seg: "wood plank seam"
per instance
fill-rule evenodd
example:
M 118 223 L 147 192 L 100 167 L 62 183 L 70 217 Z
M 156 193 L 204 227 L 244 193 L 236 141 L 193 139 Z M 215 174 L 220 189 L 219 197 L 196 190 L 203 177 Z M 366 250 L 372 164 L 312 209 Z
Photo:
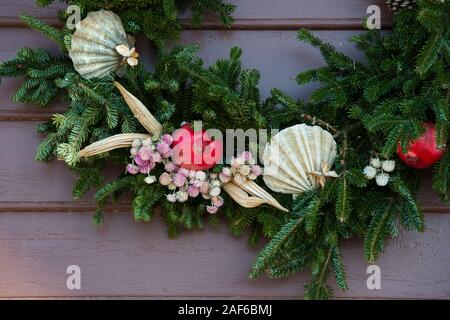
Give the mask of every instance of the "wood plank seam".
M 11 202 L 0 202 L 0 212 L 15 212 L 22 213 L 45 212 L 94 212 L 97 206 L 93 203 L 80 201 L 81 202 L 71 201 L 43 201 L 41 202 L 37 201 L 27 202 L 13 201 Z M 420 205 L 426 213 L 439 214 L 450 214 L 450 204 L 445 204 L 430 202 L 424 202 Z M 131 203 L 126 201 L 113 204 L 106 207 L 105 211 L 109 212 L 124 213 L 128 214 L 131 210 Z
M 302 28 L 306 28 L 312 30 L 364 30 L 363 26 L 365 19 L 361 18 L 350 18 L 322 19 L 318 18 L 314 19 L 304 18 L 280 19 L 261 19 L 241 18 L 235 19 L 231 27 L 224 26 L 218 19 L 204 19 L 201 27 L 198 28 L 193 26 L 190 19 L 184 18 L 180 18 L 180 25 L 186 30 L 297 30 Z M 24 28 L 28 26 L 18 17 L 0 17 L 0 28 Z M 56 27 L 62 27 L 62 23 L 57 18 L 49 17 L 40 17 L 45 22 Z M 382 29 L 388 29 L 392 28 L 392 23 L 390 19 L 382 19 L 381 22 Z

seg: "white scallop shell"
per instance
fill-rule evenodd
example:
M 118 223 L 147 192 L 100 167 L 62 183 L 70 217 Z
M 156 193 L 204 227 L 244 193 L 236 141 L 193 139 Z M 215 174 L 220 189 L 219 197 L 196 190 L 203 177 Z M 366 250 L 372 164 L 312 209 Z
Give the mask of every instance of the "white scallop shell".
M 72 36 L 69 54 L 73 62 L 75 69 L 85 78 L 101 77 L 119 69 L 123 60 L 123 56 L 115 48 L 120 45 L 125 45 L 131 48 L 134 44 L 129 42 L 133 40 L 128 38 L 118 15 L 110 11 L 100 10 L 93 12 L 89 12 L 86 18 L 81 21 L 79 26 Z
M 319 179 L 314 175 L 309 174 L 312 172 L 320 172 L 322 163 L 324 161 L 328 164 L 328 168 L 331 168 L 335 160 L 337 147 L 333 136 L 328 132 L 317 126 L 309 126 L 305 124 L 299 124 L 281 131 L 272 138 L 269 144 L 267 144 L 263 155 L 264 169 L 264 173 L 263 177 L 266 184 L 272 191 L 296 195 L 306 191 L 315 189 L 319 187 Z

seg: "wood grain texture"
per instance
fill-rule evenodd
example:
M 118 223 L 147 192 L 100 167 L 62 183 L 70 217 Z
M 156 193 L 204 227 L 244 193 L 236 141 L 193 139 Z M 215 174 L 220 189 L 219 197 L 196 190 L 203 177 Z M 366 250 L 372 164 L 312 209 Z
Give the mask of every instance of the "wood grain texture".
M 297 40 L 295 31 L 191 31 L 183 32 L 180 43 L 196 43 L 200 45 L 200 56 L 204 59 L 206 64 L 214 63 L 218 58 L 227 58 L 231 47 L 236 46 L 243 48 L 243 66 L 247 68 L 257 68 L 261 74 L 260 89 L 263 96 L 267 97 L 273 87 L 279 87 L 293 96 L 306 97 L 312 89 L 318 85 L 311 85 L 299 87 L 295 81 L 295 76 L 300 72 L 312 68 L 322 66 L 324 62 L 318 50 Z M 23 79 L 17 78 L 3 80 L 0 86 L 0 120 L 37 120 L 48 119 L 55 110 L 59 111 L 64 109 L 60 101 L 56 101 L 51 108 L 41 109 L 31 106 L 11 102 L 11 96 L 21 85 Z M 14 56 L 17 49 L 24 46 L 33 47 L 42 47 L 52 53 L 58 53 L 58 48 L 52 42 L 36 32 L 25 29 L 15 29 L 2 29 L 2 33 L 6 40 L 0 47 L 0 61 L 6 60 Z M 331 43 L 347 54 L 359 60 L 364 57 L 361 53 L 348 39 L 358 31 L 315 31 L 316 35 Z M 136 43 L 141 56 L 140 61 L 150 67 L 154 60 L 154 49 L 149 41 L 140 37 Z
M 74 178 L 63 162 L 39 163 L 34 161 L 35 150 L 41 138 L 34 130 L 38 122 L 48 119 L 53 112 L 64 110 L 64 104 L 58 100 L 47 110 L 10 102 L 10 98 L 20 84 L 20 79 L 5 79 L 0 87 L 0 298 L 93 297 L 188 298 L 301 298 L 303 284 L 310 279 L 307 271 L 289 279 L 271 280 L 265 277 L 249 281 L 247 273 L 257 251 L 246 246 L 245 239 L 234 239 L 223 224 L 216 228 L 207 226 L 204 231 L 185 233 L 177 240 L 167 240 L 164 223 L 158 218 L 150 224 L 134 223 L 127 198 L 109 209 L 105 224 L 97 228 L 90 226 L 90 215 L 93 211 L 92 194 L 80 201 L 73 201 L 71 191 Z M 189 30 L 182 34 L 181 43 L 198 42 L 201 46 L 200 55 L 208 64 L 226 56 L 232 46 L 243 47 L 243 66 L 261 70 L 261 93 L 266 97 L 272 87 L 278 87 L 296 97 L 306 97 L 316 85 L 299 88 L 293 79 L 298 72 L 323 65 L 323 61 L 318 51 L 297 41 L 295 29 L 304 26 L 323 30 L 314 32 L 359 60 L 363 57 L 347 39 L 359 29 L 368 4 L 379 4 L 383 9 L 383 24 L 389 27 L 390 19 L 382 0 L 232 0 L 238 7 L 233 30 Z M 345 241 L 343 250 L 350 290 L 344 293 L 337 291 L 337 298 L 450 298 L 450 260 L 449 249 L 450 207 L 440 202 L 430 188 L 430 172 L 424 172 L 420 199 L 427 212 L 427 229 L 425 233 L 403 232 L 391 242 L 378 262 L 382 273 L 382 289 L 370 291 L 366 287 L 367 274 L 360 240 Z M 56 54 L 58 48 L 39 33 L 23 28 L 17 17 L 22 11 L 40 17 L 54 25 L 59 4 L 44 9 L 36 7 L 33 0 L 0 1 L 0 61 L 11 58 L 20 47 L 43 47 Z M 78 264 L 82 271 L 82 291 L 69 291 L 65 286 L 67 265 Z M 151 43 L 141 37 L 137 43 L 145 64 L 150 68 L 155 58 Z M 214 17 L 207 16 L 203 29 L 221 29 L 220 25 Z M 105 174 L 111 179 L 124 168 L 110 167 Z M 189 12 L 182 17 L 182 23 L 189 28 Z
M 225 27 L 215 16 L 206 14 L 201 29 L 270 30 L 278 29 L 285 30 L 294 30 L 304 27 L 317 30 L 340 29 L 361 29 L 364 19 L 367 15 L 366 10 L 369 5 L 378 5 L 382 10 L 382 28 L 390 28 L 392 15 L 388 10 L 383 0 L 342 0 L 338 1 L 328 0 L 280 0 L 275 2 L 271 0 L 230 0 L 229 3 L 235 4 L 237 8 L 233 16 L 235 20 L 231 27 Z M 56 16 L 57 11 L 67 7 L 57 3 L 45 8 L 37 8 L 33 0 L 20 0 L 18 1 L 6 1 L 0 4 L 0 27 L 25 27 L 24 23 L 18 18 L 18 14 L 25 13 L 36 16 L 53 25 L 61 25 Z M 190 12 L 186 11 L 181 16 L 180 21 L 185 29 L 193 29 L 190 19 Z
M 31 214 L 1 213 L 0 220 L 0 297 L 71 297 L 75 296 L 156 297 L 220 297 L 247 298 L 299 298 L 303 291 L 303 286 L 309 279 L 309 274 L 305 272 L 289 279 L 275 280 L 262 277 L 252 281 L 246 277 L 257 251 L 248 247 L 245 240 L 232 237 L 224 226 L 207 228 L 203 231 L 183 234 L 176 240 L 166 239 L 165 227 L 159 218 L 149 224 L 135 223 L 129 214 L 121 213 L 108 215 L 104 224 L 97 228 L 91 227 L 88 216 L 75 213 L 35 213 Z M 346 242 L 343 248 L 350 290 L 345 292 L 336 291 L 337 297 L 344 298 L 450 298 L 450 283 L 448 245 L 449 241 L 450 215 L 427 215 L 427 232 L 421 234 L 404 232 L 389 246 L 378 262 L 381 269 L 381 290 L 368 290 L 366 286 L 367 266 L 362 257 L 361 241 L 357 240 Z M 79 265 L 81 269 L 81 290 L 67 290 L 65 286 L 67 265 Z M 334 286 L 334 280 L 329 283 Z

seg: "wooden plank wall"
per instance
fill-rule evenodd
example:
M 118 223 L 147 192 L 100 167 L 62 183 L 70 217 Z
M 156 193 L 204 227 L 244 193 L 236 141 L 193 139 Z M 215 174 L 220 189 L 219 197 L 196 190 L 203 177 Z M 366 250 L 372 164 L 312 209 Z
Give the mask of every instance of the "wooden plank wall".
M 111 297 L 172 298 L 176 297 L 275 298 L 300 298 L 309 275 L 307 271 L 290 279 L 272 280 L 265 277 L 249 281 L 247 273 L 257 251 L 247 247 L 245 239 L 232 238 L 224 224 L 216 228 L 207 227 L 204 231 L 185 233 L 177 240 L 167 240 L 163 222 L 158 218 L 150 224 L 134 223 L 126 201 L 109 210 L 105 223 L 96 229 L 90 225 L 90 214 L 94 207 L 90 198 L 75 202 L 71 197 L 72 175 L 64 164 L 55 161 L 48 164 L 34 162 L 34 152 L 41 137 L 35 133 L 36 124 L 46 119 L 56 110 L 65 108 L 59 102 L 47 110 L 10 102 L 10 98 L 20 84 L 19 79 L 6 79 L 0 88 L 0 298 Z M 316 34 L 358 59 L 363 57 L 347 39 L 359 31 L 368 5 L 379 4 L 383 9 L 383 27 L 389 27 L 391 18 L 381 0 L 233 0 L 237 5 L 236 22 L 230 30 L 224 30 L 212 16 L 207 18 L 202 30 L 194 30 L 189 27 L 187 14 L 182 20 L 187 29 L 179 40 L 184 43 L 196 42 L 201 44 L 201 56 L 209 63 L 225 56 L 232 45 L 244 48 L 243 62 L 246 67 L 254 67 L 261 71 L 261 91 L 267 96 L 271 87 L 279 87 L 296 97 L 306 97 L 313 87 L 298 88 L 293 78 L 300 71 L 324 64 L 317 50 L 296 41 L 296 30 L 301 27 L 313 28 Z M 421 199 L 426 211 L 427 228 L 426 233 L 402 232 L 397 239 L 391 241 L 378 263 L 381 269 L 381 290 L 368 290 L 366 286 L 366 264 L 363 258 L 361 240 L 346 241 L 343 251 L 351 290 L 344 293 L 337 291 L 337 298 L 450 298 L 450 256 L 448 248 L 450 241 L 450 207 L 440 202 L 430 189 L 429 173 L 425 173 Z M 55 25 L 57 5 L 42 9 L 37 8 L 32 0 L 0 1 L 0 61 L 11 58 L 20 47 L 44 47 L 55 53 L 58 48 L 39 34 L 25 28 L 17 17 L 22 11 L 38 16 Z M 82 272 L 82 290 L 67 290 L 66 285 L 66 267 L 73 264 L 79 265 Z M 141 37 L 138 45 L 146 64 L 151 65 L 153 58 L 152 46 Z M 111 173 L 117 172 L 118 168 L 112 168 Z

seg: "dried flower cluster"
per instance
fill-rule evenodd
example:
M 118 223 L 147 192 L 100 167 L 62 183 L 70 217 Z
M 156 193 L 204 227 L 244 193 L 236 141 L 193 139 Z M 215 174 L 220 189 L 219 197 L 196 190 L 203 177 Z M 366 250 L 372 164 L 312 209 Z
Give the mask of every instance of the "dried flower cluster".
M 130 157 L 133 161 L 127 165 L 126 170 L 128 173 L 134 175 L 139 173 L 148 175 L 145 179 L 145 183 L 152 184 L 158 180 L 160 184 L 167 187 L 171 192 L 165 196 L 169 202 L 185 202 L 190 198 L 195 198 L 201 195 L 204 199 L 211 200 L 211 204 L 207 206 L 207 211 L 211 214 L 215 214 L 224 203 L 224 199 L 220 195 L 222 191 L 222 185 L 231 181 L 237 176 L 247 179 L 254 180 L 262 174 L 262 168 L 254 162 L 256 162 L 251 153 L 246 151 L 237 157 L 231 159 L 230 163 L 231 167 L 223 167 L 220 173 L 216 173 L 207 171 L 199 171 L 187 169 L 175 163 L 171 158 L 173 151 L 172 145 L 173 141 L 173 137 L 169 134 L 164 134 L 161 138 L 157 139 L 148 138 L 144 140 L 137 139 L 132 142 L 132 147 L 130 150 Z M 160 175 L 158 179 L 151 173 L 158 163 L 164 165 L 164 172 Z

